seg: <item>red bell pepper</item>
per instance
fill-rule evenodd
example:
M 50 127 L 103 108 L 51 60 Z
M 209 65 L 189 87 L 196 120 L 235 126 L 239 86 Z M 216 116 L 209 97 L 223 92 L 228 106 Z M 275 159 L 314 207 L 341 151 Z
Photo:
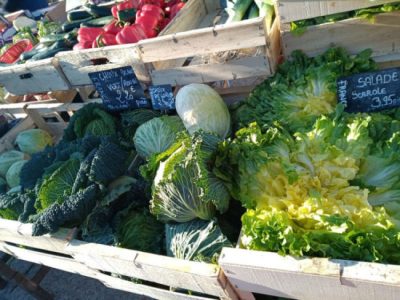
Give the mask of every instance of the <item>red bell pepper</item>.
M 135 10 L 139 4 L 135 1 L 131 0 L 127 0 L 127 1 L 122 2 L 113 6 L 111 10 L 113 17 L 121 21 L 126 21 L 126 22 L 134 20 L 135 16 Z
M 78 42 L 83 43 L 87 41 L 92 43 L 97 37 L 97 36 L 103 32 L 103 28 L 95 27 L 80 27 L 78 31 L 78 38 L 77 36 Z
M 180 2 L 176 4 L 175 3 L 172 7 L 171 5 L 170 16 L 171 21 L 185 5 L 185 3 L 184 2 Z
M 117 34 L 116 38 L 116 42 L 119 44 L 124 44 L 135 43 L 141 40 L 146 38 L 146 37 L 145 33 L 140 25 L 134 24 L 133 25 L 127 26 L 126 26 Z
M 108 24 L 104 26 L 103 25 L 104 32 L 115 35 L 119 33 L 119 31 L 121 31 L 123 27 L 124 23 L 117 20 L 114 20 Z
M 169 24 L 171 20 L 168 18 L 164 18 L 163 21 L 162 19 L 160 23 L 159 21 L 159 30 L 161 31 Z
M 161 6 L 165 5 L 164 0 L 139 0 L 139 8 L 141 9 L 144 5 L 149 4 L 158 5 L 156 6 L 163 7 Z
M 20 55 L 25 52 L 30 51 L 33 47 L 32 41 L 28 39 L 22 39 L 13 45 L 8 49 L 6 50 L 4 54 L 0 56 L 0 62 L 3 63 L 11 64 L 19 60 Z
M 92 42 L 88 41 L 84 41 L 86 42 L 80 42 L 74 45 L 73 50 L 80 50 L 92 48 Z
M 108 46 L 117 45 L 116 37 L 117 36 L 109 33 L 101 33 L 96 39 L 97 46 L 100 47 Z
M 141 9 L 142 12 L 148 14 L 146 13 L 150 13 L 161 18 L 162 18 L 166 15 L 165 14 L 162 8 L 156 5 L 152 4 L 145 4 L 147 5 L 143 5 Z
M 158 34 L 158 25 L 159 21 L 155 16 L 151 15 L 144 15 L 136 19 L 135 23 L 141 26 L 146 35 L 147 38 L 151 38 L 157 36 Z

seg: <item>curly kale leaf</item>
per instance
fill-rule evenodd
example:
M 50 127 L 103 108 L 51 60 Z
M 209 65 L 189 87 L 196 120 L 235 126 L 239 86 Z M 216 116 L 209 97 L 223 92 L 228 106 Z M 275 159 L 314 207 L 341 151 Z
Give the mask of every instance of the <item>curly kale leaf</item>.
M 123 175 L 126 171 L 128 166 L 127 163 L 128 153 L 110 139 L 104 139 L 100 145 L 94 156 L 89 173 L 89 179 L 94 182 L 104 184 L 106 184 L 115 179 Z
M 43 235 L 47 233 L 57 231 L 60 226 L 75 226 L 83 222 L 96 205 L 96 201 L 99 195 L 99 188 L 94 183 L 85 189 L 67 198 L 60 204 L 54 203 L 44 211 L 34 223 L 32 235 L 35 236 Z
M 63 139 L 65 141 L 72 141 L 78 138 L 82 138 L 90 135 L 95 136 L 99 136 L 116 135 L 116 123 L 113 116 L 105 111 L 103 105 L 95 103 L 91 103 L 86 105 L 75 113 L 71 118 L 68 127 L 65 129 Z
M 23 212 L 24 207 L 24 203 L 23 202 L 25 199 L 21 197 L 22 196 L 18 193 L 14 193 L 10 194 L 1 194 L 0 197 L 0 217 L 5 219 L 16 220 L 17 220 L 19 215 Z
M 20 196 L 24 204 L 23 211 L 19 216 L 18 221 L 25 223 L 28 222 L 30 216 L 35 215 L 36 213 L 35 205 L 36 197 L 35 193 L 32 191 L 30 191 Z

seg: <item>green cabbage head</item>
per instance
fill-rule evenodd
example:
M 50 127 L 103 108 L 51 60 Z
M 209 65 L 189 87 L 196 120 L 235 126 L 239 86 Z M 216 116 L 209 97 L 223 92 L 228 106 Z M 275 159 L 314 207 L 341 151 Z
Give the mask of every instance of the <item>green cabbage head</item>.
M 3 178 L 5 177 L 8 170 L 11 166 L 14 163 L 25 159 L 28 158 L 24 153 L 19 151 L 13 150 L 5 152 L 4 153 L 0 155 L 0 174 Z
M 20 185 L 20 173 L 22 168 L 27 161 L 23 160 L 15 162 L 15 163 L 11 166 L 7 172 L 6 177 L 7 184 L 8 184 L 10 188 L 16 187 L 16 186 Z
M 52 138 L 49 133 L 43 130 L 39 129 L 30 129 L 19 133 L 16 139 L 16 143 L 21 151 L 28 154 L 33 154 L 42 151 L 47 146 L 53 144 Z
M 153 154 L 161 153 L 165 151 L 175 142 L 176 138 L 176 134 L 181 131 L 186 130 L 181 120 L 178 116 L 163 116 L 158 118 L 154 118 L 146 122 L 139 127 L 136 132 L 134 138 L 135 147 L 139 155 L 143 158 L 147 159 Z

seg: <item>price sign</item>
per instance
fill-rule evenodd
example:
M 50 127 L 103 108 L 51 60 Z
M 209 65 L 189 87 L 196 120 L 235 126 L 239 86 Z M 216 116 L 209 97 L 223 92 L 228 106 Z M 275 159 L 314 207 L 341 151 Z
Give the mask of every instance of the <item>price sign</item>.
M 175 109 L 175 101 L 171 85 L 157 85 L 149 87 L 149 91 L 151 98 L 153 109 L 158 110 L 171 110 Z
M 150 108 L 151 106 L 149 100 L 145 97 L 144 92 L 132 68 L 130 67 L 123 67 L 121 68 L 111 69 L 109 70 L 89 73 L 89 77 L 99 93 L 102 100 L 107 109 L 113 111 L 119 111 L 128 109 L 143 108 Z
M 388 109 L 400 106 L 400 68 L 392 68 L 373 72 L 363 73 L 345 77 L 339 78 L 337 82 L 338 102 L 345 104 L 345 111 L 354 113 L 361 112 L 370 112 Z

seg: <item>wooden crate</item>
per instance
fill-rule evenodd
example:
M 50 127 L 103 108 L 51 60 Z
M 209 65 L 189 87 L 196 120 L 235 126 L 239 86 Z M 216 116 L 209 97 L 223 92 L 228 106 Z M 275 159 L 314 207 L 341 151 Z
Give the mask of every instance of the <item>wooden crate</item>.
M 196 82 L 200 83 L 271 75 L 275 68 L 280 53 L 279 36 L 279 22 L 275 23 L 272 30 L 268 33 L 263 17 L 229 24 L 212 26 L 223 18 L 223 13 L 218 1 L 210 0 L 191 0 L 165 30 L 156 38 L 141 41 L 136 44 L 108 47 L 104 48 L 62 53 L 55 55 L 59 61 L 64 73 L 73 87 L 79 87 L 92 84 L 87 73 L 123 66 L 130 65 L 134 68 L 139 79 L 147 83 L 181 85 Z M 239 52 L 235 57 L 221 61 L 203 62 L 200 58 L 208 57 L 226 52 Z M 197 60 L 188 61 L 197 56 Z
M 170 257 L 98 244 L 89 243 L 74 239 L 77 230 L 69 229 L 62 229 L 55 233 L 37 237 L 32 237 L 32 224 L 25 224 L 15 221 L 0 219 L 0 250 L 13 255 L 18 258 L 98 279 L 109 287 L 142 294 L 159 299 L 210 299 L 210 297 L 224 299 L 254 299 L 251 293 L 242 293 L 232 286 L 221 270 L 217 265 L 182 260 Z M 28 128 L 37 127 L 50 132 L 57 140 L 62 134 L 62 130 L 66 125 L 62 119 L 54 123 L 47 122 L 43 117 L 50 116 L 56 116 L 61 112 L 67 112 L 71 114 L 86 104 L 68 103 L 38 103 L 26 105 L 23 107 L 19 104 L 0 105 L 0 111 L 15 114 L 27 113 L 27 117 L 23 122 L 16 126 L 14 132 L 6 139 L 12 144 L 12 139 L 18 132 Z M 206 295 L 204 296 L 191 296 L 187 294 L 145 284 L 137 284 L 115 277 L 116 275 L 132 277 L 166 287 L 188 290 Z M 220 90 L 221 94 L 228 100 L 238 96 L 242 97 L 249 92 L 247 86 L 226 91 Z M 99 98 L 90 102 L 101 102 Z M 43 249 L 52 253 L 42 253 Z M 19 247 L 19 245 L 30 248 L 24 249 Z M 10 148 L 3 147 L 4 151 Z
M 241 290 L 295 299 L 324 299 L 328 300 L 345 299 L 360 300 L 371 299 L 394 300 L 399 299 L 400 291 L 400 266 L 344 260 L 317 258 L 296 258 L 289 256 L 284 257 L 272 252 L 264 252 L 230 248 L 224 248 L 220 257 L 219 264 L 233 285 Z
M 21 95 L 60 90 L 69 90 L 70 87 L 58 64 L 57 59 L 52 58 L 42 60 L 18 65 L 13 65 L 0 68 L 0 85 L 4 86 L 7 90 L 9 92 L 16 95 Z
M 329 15 L 337 13 L 345 12 L 389 3 L 396 2 L 396 0 L 373 0 L 375 1 L 367 0 L 277 0 L 277 11 L 282 23 L 286 23 L 294 21 Z
M 390 13 L 383 13 L 375 16 L 375 21 L 373 22 L 364 19 L 356 18 L 313 26 L 309 26 L 305 32 L 301 35 L 292 34 L 286 23 L 282 27 L 282 50 L 285 57 L 289 57 L 290 53 L 296 49 L 300 49 L 310 56 L 314 56 L 322 53 L 334 45 L 344 47 L 352 54 L 356 54 L 365 49 L 369 48 L 373 50 L 373 57 L 382 62 L 389 60 L 395 60 L 400 58 L 400 12 L 394 12 Z

